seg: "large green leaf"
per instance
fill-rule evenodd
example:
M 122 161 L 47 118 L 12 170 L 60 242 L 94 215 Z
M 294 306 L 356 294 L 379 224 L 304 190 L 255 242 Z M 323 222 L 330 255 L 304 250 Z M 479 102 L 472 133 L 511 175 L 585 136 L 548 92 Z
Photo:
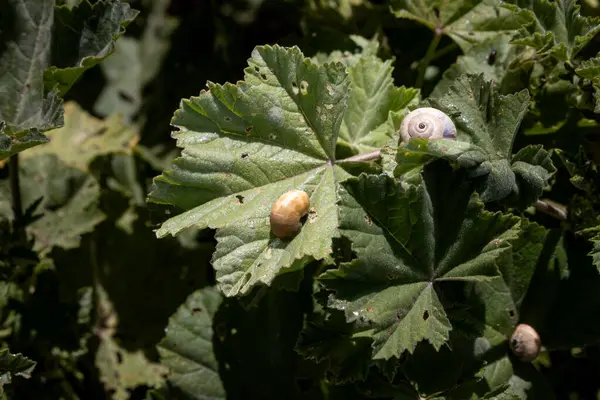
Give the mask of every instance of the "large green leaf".
M 65 94 L 86 70 L 100 63 L 114 51 L 115 42 L 124 32 L 124 28 L 137 16 L 138 12 L 130 8 L 129 4 L 120 0 L 103 0 L 96 2 L 92 5 L 88 0 L 84 0 L 72 8 L 66 5 L 56 6 L 52 38 L 51 67 L 44 71 L 44 84 L 47 90 L 53 90 L 56 86 L 61 96 Z
M 434 107 L 443 111 L 452 118 L 457 128 L 457 140 L 441 139 L 437 140 L 413 139 L 399 147 L 397 155 L 395 174 L 399 176 L 436 159 L 443 158 L 469 170 L 469 175 L 477 181 L 482 201 L 487 202 L 503 200 L 524 208 L 535 201 L 541 194 L 555 170 L 550 158 L 550 154 L 539 145 L 525 147 L 516 154 L 512 154 L 513 142 L 521 121 L 528 110 L 529 96 L 526 90 L 513 95 L 499 95 L 493 81 L 484 81 L 482 74 L 476 76 L 472 75 L 461 75 L 444 95 L 428 98 L 427 102 Z
M 36 0 L 30 1 L 11 0 L 1 3 L 2 27 L 0 57 L 0 160 L 49 140 L 41 133 L 63 124 L 63 105 L 60 96 L 64 94 L 84 71 L 101 61 L 112 52 L 113 42 L 122 32 L 123 26 L 133 19 L 137 13 L 129 9 L 129 4 L 114 0 L 99 1 L 93 6 L 86 0 L 71 9 L 64 5 L 55 7 L 55 0 Z
M 26 149 L 48 141 L 41 132 L 51 129 L 62 124 L 62 103 L 56 91 L 45 93 L 43 79 L 43 71 L 50 66 L 51 54 L 51 42 L 55 0 L 36 0 L 32 1 L 8 0 L 0 6 L 2 29 L 0 55 L 0 160 Z
M 348 322 L 360 323 L 373 339 L 373 358 L 399 357 L 405 350 L 412 352 L 420 341 L 427 340 L 438 350 L 448 339 L 452 326 L 439 296 L 445 286 L 457 282 L 484 282 L 501 276 L 501 270 L 512 264 L 512 243 L 519 237 L 519 220 L 514 217 L 485 212 L 481 204 L 472 197 L 473 191 L 465 181 L 463 171 L 453 172 L 443 163 L 438 162 L 425 168 L 423 184 L 403 192 L 392 179 L 384 175 L 353 178 L 344 183 L 341 192 L 340 231 L 351 240 L 358 259 L 320 276 L 326 286 L 334 290 L 329 306 L 345 311 Z M 492 296 L 499 302 L 499 296 L 490 291 L 485 295 Z
M 580 13 L 580 7 L 575 0 L 559 0 L 555 1 L 541 0 L 510 0 L 506 6 L 522 16 L 525 10 L 528 21 L 519 30 L 512 43 L 527 45 L 536 49 L 538 55 L 545 56 L 551 56 L 562 61 L 571 62 L 586 45 L 600 30 L 600 18 L 583 17 Z
M 500 36 L 511 36 L 526 20 L 527 12 L 514 13 L 504 8 L 501 2 L 494 0 L 458 0 L 450 2 L 445 0 L 393 0 L 392 6 L 397 17 L 415 20 L 427 26 L 432 30 L 437 30 L 449 36 L 465 51 L 475 44 Z
M 399 112 L 417 104 L 419 91 L 415 89 L 408 89 L 404 87 L 394 87 L 392 76 L 392 60 L 383 61 L 374 56 L 368 56 L 359 58 L 357 63 L 348 69 L 349 78 L 351 83 L 347 109 L 344 115 L 344 119 L 340 128 L 338 145 L 351 147 L 355 153 L 359 153 L 377 150 L 384 146 L 396 131 L 388 129 L 387 123 L 390 112 Z
M 255 49 L 245 71 L 245 81 L 222 85 L 208 83 L 209 90 L 192 99 L 183 101 L 172 122 L 180 130 L 174 134 L 183 150 L 181 158 L 175 160 L 173 169 L 156 178 L 148 202 L 172 205 L 185 212 L 166 221 L 157 232 L 157 236 L 175 235 L 188 228 L 216 228 L 218 244 L 213 260 L 220 286 L 226 295 L 247 294 L 253 286 L 260 283 L 269 285 L 277 275 L 300 268 L 309 260 L 330 257 L 332 237 L 337 237 L 337 190 L 339 183 L 350 176 L 345 168 L 362 168 L 361 155 L 340 160 L 335 158 L 338 136 L 348 105 L 349 87 L 353 84 L 342 63 L 314 64 L 296 48 L 262 46 Z M 280 195 L 292 189 L 304 189 L 310 196 L 310 215 L 298 235 L 290 240 L 280 240 L 270 233 L 269 214 L 271 206 Z M 370 113 L 385 116 L 396 102 L 375 101 Z M 363 128 L 354 138 L 361 137 L 362 143 L 380 143 L 379 139 L 368 139 L 369 132 Z M 385 75 L 365 75 L 363 79 L 388 79 Z M 372 83 L 366 83 L 363 87 L 377 87 Z M 365 114 L 361 119 L 370 122 Z
M 222 295 L 213 287 L 207 287 L 193 293 L 171 318 L 167 328 L 165 337 L 158 346 L 162 364 L 170 368 L 169 382 L 171 387 L 178 392 L 183 393 L 185 399 L 225 399 L 226 395 L 219 374 L 218 363 L 213 352 L 213 319 L 222 301 Z

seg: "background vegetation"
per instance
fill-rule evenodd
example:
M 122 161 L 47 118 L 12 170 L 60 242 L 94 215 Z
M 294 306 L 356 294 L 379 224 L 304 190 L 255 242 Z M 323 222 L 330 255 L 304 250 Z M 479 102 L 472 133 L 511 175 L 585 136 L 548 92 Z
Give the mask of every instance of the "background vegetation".
M 581 19 L 600 15 L 600 6 L 595 0 L 582 1 L 578 10 L 574 1 L 511 1 L 514 29 L 501 35 L 487 25 L 477 31 L 473 44 L 464 37 L 465 21 L 444 17 L 444 1 L 306 0 L 153 0 L 117 1 L 58 1 L 48 63 L 33 83 L 11 70 L 15 29 L 25 6 L 43 21 L 44 0 L 0 1 L 0 79 L 2 167 L 0 171 L 0 338 L 3 348 L 0 357 L 4 398 L 11 399 L 345 399 L 381 398 L 514 399 L 600 399 L 600 276 L 598 272 L 599 178 L 597 170 L 600 99 L 599 19 Z M 532 99 L 522 122 L 514 121 L 516 136 L 513 154 L 531 143 L 556 150 L 541 161 L 545 201 L 536 203 L 539 193 L 524 199 L 525 204 L 485 203 L 488 210 L 510 212 L 523 218 L 523 248 L 514 264 L 532 273 L 508 325 L 524 320 L 539 329 L 545 349 L 532 365 L 490 355 L 494 361 L 457 359 L 447 346 L 438 352 L 425 342 L 396 358 L 374 363 L 356 348 L 369 350 L 372 342 L 354 338 L 342 314 L 330 317 L 334 327 L 319 323 L 323 298 L 312 277 L 325 269 L 320 262 L 307 263 L 303 276 L 292 276 L 294 286 L 276 279 L 273 290 L 252 289 L 251 295 L 240 298 L 222 296 L 211 264 L 217 243 L 214 229 L 188 230 L 175 237 L 155 238 L 158 226 L 178 210 L 147 201 L 154 178 L 169 169 L 180 151 L 171 137 L 173 116 L 181 100 L 197 96 L 207 84 L 241 81 L 255 45 L 298 46 L 304 55 L 320 62 L 372 55 L 392 62 L 393 85 L 404 88 L 413 108 L 421 98 L 441 99 L 461 73 L 483 73 L 492 93 L 510 94 L 526 88 Z M 428 14 L 402 15 L 391 10 L 418 10 L 419 3 L 427 4 Z M 24 143 L 43 143 L 42 131 L 51 142 L 31 147 L 8 159 Z M 15 107 L 23 98 L 31 115 L 23 118 Z M 487 1 L 460 0 L 465 9 L 479 7 Z M 455 350 L 477 344 L 452 337 Z M 92 41 L 77 20 L 96 27 Z M 64 94 L 64 117 L 52 106 Z M 343 240 L 334 265 L 346 261 Z M 44 92 L 44 100 L 34 101 L 29 90 Z M 443 36 L 430 21 L 443 25 Z

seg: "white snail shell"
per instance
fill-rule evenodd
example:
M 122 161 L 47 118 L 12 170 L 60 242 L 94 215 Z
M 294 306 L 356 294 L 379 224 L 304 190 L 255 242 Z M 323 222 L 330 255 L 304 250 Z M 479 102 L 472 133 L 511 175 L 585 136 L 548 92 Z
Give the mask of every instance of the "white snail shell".
M 510 340 L 509 346 L 516 357 L 522 361 L 529 362 L 535 359 L 539 354 L 541 347 L 541 342 L 540 337 L 536 330 L 529 325 L 525 324 L 519 324 L 516 328 Z
M 439 138 L 456 138 L 456 128 L 449 116 L 437 109 L 429 107 L 425 107 L 416 109 L 409 113 L 403 120 L 400 129 L 401 142 L 408 142 L 410 138 L 436 139 Z
M 270 215 L 270 219 L 271 229 L 274 235 L 280 238 L 286 238 L 291 236 L 298 232 L 302 226 L 300 219 L 307 214 L 310 206 L 310 199 L 306 192 L 299 190 L 293 190 L 285 193 L 279 197 L 277 201 L 273 204 Z

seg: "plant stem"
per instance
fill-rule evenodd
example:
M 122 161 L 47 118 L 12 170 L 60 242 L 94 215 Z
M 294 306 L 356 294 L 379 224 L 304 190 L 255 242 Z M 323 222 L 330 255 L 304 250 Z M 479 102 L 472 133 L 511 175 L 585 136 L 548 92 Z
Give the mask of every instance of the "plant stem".
M 9 175 L 11 191 L 12 201 L 12 205 L 14 217 L 14 225 L 19 227 L 23 217 L 22 208 L 22 204 L 20 187 L 19 170 L 19 161 L 18 154 L 10 156 L 9 163 Z
M 536 201 L 535 206 L 536 210 L 544 213 L 549 215 L 562 221 L 566 221 L 568 217 L 568 214 L 566 206 L 552 201 L 548 199 L 541 199 Z
M 415 86 L 418 88 L 422 88 L 424 82 L 425 74 L 426 70 L 433 58 L 438 45 L 441 39 L 443 32 L 441 28 L 436 28 L 435 31 L 434 37 L 430 44 L 424 57 L 419 64 L 417 81 Z
M 379 159 L 381 155 L 379 150 L 367 153 L 363 153 L 350 157 L 343 159 L 338 161 L 338 163 L 352 162 L 356 162 L 369 161 Z
M 430 61 L 431 62 L 440 58 L 450 52 L 458 48 L 458 45 L 455 43 L 453 43 L 449 45 L 436 52 L 435 53 L 431 58 Z

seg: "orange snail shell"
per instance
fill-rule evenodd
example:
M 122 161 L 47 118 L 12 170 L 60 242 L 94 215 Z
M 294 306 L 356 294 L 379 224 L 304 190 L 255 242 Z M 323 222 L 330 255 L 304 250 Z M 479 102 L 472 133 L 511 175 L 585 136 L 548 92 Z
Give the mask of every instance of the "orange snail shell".
M 299 220 L 307 214 L 310 206 L 310 199 L 306 192 L 299 190 L 293 190 L 285 193 L 279 197 L 272 207 L 270 215 L 270 219 L 271 229 L 274 235 L 280 238 L 287 238 L 294 235 L 301 229 L 302 225 Z
M 536 330 L 529 325 L 525 324 L 519 324 L 516 328 L 510 340 L 510 347 L 513 353 L 520 361 L 529 362 L 535 359 L 539 354 L 541 347 L 541 340 L 539 335 Z

